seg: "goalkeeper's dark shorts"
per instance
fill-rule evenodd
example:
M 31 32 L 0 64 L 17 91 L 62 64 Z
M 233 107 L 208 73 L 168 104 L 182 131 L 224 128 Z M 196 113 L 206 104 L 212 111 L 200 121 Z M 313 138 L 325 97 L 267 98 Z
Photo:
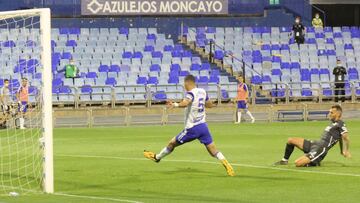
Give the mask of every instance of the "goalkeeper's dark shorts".
M 324 159 L 327 154 L 327 148 L 321 145 L 319 142 L 305 139 L 303 145 L 303 151 L 309 159 L 310 159 L 311 163 L 319 163 Z

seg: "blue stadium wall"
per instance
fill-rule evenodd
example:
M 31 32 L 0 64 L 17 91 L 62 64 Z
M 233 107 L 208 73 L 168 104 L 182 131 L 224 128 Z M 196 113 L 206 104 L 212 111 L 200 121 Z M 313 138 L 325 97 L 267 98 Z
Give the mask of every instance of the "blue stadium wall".
M 308 0 L 229 0 L 229 11 L 231 18 L 227 17 L 217 17 L 215 16 L 205 17 L 135 17 L 99 18 L 85 18 L 81 16 L 80 9 L 80 0 L 13 0 L 9 1 L 0 1 L 0 10 L 11 10 L 29 8 L 35 8 L 48 7 L 52 9 L 53 21 L 52 23 L 53 27 L 142 27 L 158 27 L 160 32 L 167 33 L 175 38 L 179 33 L 179 28 L 182 22 L 189 26 L 278 26 L 289 26 L 293 24 L 293 17 L 298 15 L 302 16 L 305 24 L 309 25 L 311 18 L 311 6 Z M 278 2 L 272 5 L 271 2 Z

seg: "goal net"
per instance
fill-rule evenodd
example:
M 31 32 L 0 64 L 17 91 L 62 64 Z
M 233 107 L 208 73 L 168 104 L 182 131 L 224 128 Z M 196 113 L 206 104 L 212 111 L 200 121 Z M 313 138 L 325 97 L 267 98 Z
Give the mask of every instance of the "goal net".
M 53 166 L 52 143 L 52 125 L 51 80 L 52 82 L 51 62 L 50 9 L 31 9 L 27 10 L 0 12 L 0 78 L 1 96 L 0 100 L 1 104 L 0 129 L 0 195 L 13 195 L 44 191 L 49 193 L 53 193 Z

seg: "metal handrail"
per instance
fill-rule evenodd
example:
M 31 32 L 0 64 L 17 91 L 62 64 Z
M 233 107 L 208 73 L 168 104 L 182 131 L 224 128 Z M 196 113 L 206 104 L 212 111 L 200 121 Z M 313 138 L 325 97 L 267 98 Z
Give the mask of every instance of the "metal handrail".
M 246 63 L 242 60 L 236 57 L 229 51 L 225 49 L 226 48 L 217 44 L 213 41 L 212 40 L 212 44 L 216 47 L 220 49 L 224 52 L 226 58 L 227 57 L 231 56 L 231 58 L 232 58 L 239 62 L 243 64 L 244 68 L 248 68 L 250 71 L 254 73 L 254 72 L 259 75 L 261 75 L 262 74 L 258 72 L 252 68 L 252 66 Z M 194 32 L 196 35 L 196 30 L 195 30 L 192 28 L 188 26 L 188 30 Z M 182 26 L 186 26 L 186 25 L 182 24 Z M 211 55 L 214 53 L 208 53 Z M 245 76 L 245 73 L 242 74 Z M 196 42 L 196 39 L 192 39 L 195 40 Z M 211 47 L 211 42 L 210 45 Z M 183 28 L 182 29 L 183 31 Z M 244 78 L 245 80 L 245 77 Z
M 322 81 L 318 82 L 294 82 L 286 83 L 282 82 L 276 83 L 266 83 L 266 85 L 280 85 L 285 87 L 285 95 L 280 97 L 278 95 L 274 96 L 270 95 L 270 97 L 266 97 L 266 98 L 271 99 L 285 99 L 285 103 L 289 103 L 290 99 L 298 98 L 299 99 L 305 99 L 310 98 L 317 99 L 319 103 L 321 103 L 323 99 L 331 99 L 336 97 L 336 96 L 333 92 L 330 97 L 323 94 L 324 87 L 323 89 L 322 84 L 329 84 L 329 88 L 333 91 L 341 89 L 345 89 L 343 88 L 335 88 L 335 84 L 338 82 L 330 82 L 332 81 L 325 82 Z M 292 88 L 289 88 L 293 85 L 297 85 L 295 84 L 309 84 L 309 88 L 311 91 L 315 91 L 319 94 L 315 95 L 317 94 L 310 96 L 302 96 L 302 95 L 298 97 L 290 95 L 291 90 L 303 90 L 303 88 L 296 89 Z M 358 97 L 355 92 L 360 89 L 356 84 L 360 84 L 360 81 L 351 81 L 350 83 L 349 81 L 351 92 L 351 102 L 355 102 Z M 258 85 L 254 85 L 253 83 L 252 88 L 252 98 L 251 98 L 254 103 L 257 98 L 256 93 L 256 89 L 258 89 L 265 84 Z M 281 89 L 271 89 L 271 91 L 279 91 L 283 90 L 283 88 Z M 318 85 L 318 87 L 313 89 L 313 85 Z M 349 95 L 345 95 L 345 97 L 349 97 Z

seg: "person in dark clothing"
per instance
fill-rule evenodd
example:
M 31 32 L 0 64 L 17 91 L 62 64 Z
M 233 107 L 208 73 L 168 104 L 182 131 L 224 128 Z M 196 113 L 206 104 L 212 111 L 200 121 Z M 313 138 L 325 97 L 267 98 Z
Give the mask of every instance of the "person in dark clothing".
M 349 139 L 348 130 L 345 123 L 341 120 L 342 116 L 342 109 L 340 105 L 333 105 L 329 112 L 329 117 L 330 123 L 325 129 L 320 139 L 316 140 L 309 140 L 299 137 L 295 137 L 289 138 L 287 143 L 285 149 L 284 157 L 273 165 L 288 165 L 289 158 L 293 152 L 295 147 L 303 151 L 305 154 L 296 160 L 294 164 L 298 167 L 320 166 L 320 162 L 325 158 L 330 149 L 334 146 L 339 142 L 340 146 L 340 152 L 343 156 L 347 158 L 351 158 L 351 154 L 349 150 L 350 141 Z
M 305 40 L 305 28 L 301 22 L 301 18 L 300 17 L 296 17 L 295 22 L 295 23 L 292 28 L 293 34 L 295 41 L 298 45 L 303 44 Z
M 334 90 L 335 98 L 335 102 L 339 102 L 339 98 L 343 103 L 345 100 L 345 76 L 347 73 L 346 69 L 343 67 L 340 60 L 337 60 L 337 66 L 334 68 L 333 73 L 334 77 L 335 75 L 335 92 Z

